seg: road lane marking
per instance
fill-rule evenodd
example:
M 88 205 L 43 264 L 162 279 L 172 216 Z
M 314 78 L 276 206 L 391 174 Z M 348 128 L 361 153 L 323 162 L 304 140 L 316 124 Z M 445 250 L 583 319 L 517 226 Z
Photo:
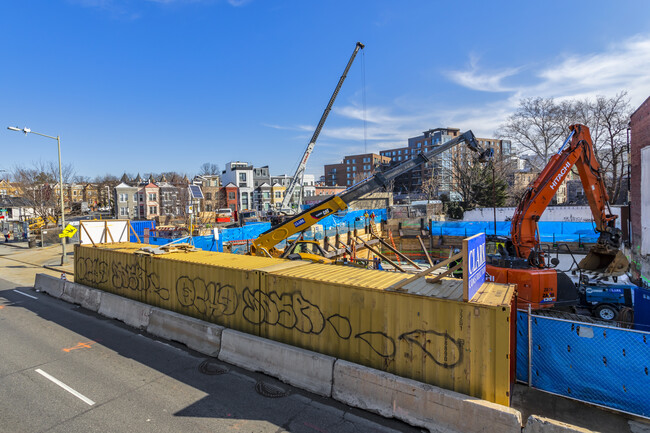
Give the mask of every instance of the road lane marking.
M 27 294 L 18 290 L 16 290 L 14 289 L 13 291 L 24 296 L 34 299 L 38 299 L 37 297 Z
M 35 371 L 54 383 L 77 397 L 86 403 L 91 406 L 95 404 L 95 402 L 86 397 L 57 379 L 40 369 L 36 369 Z
M 91 348 L 91 345 L 95 343 L 94 341 L 90 341 L 86 342 L 80 342 L 75 346 L 68 348 L 63 348 L 62 350 L 66 352 L 70 352 L 70 351 L 83 348 Z

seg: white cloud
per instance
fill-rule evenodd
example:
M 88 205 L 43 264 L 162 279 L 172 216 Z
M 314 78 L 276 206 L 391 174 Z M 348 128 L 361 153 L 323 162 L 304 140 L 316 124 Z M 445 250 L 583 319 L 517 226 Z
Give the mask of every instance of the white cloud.
M 470 66 L 469 70 L 461 71 L 449 71 L 445 73 L 450 79 L 460 85 L 474 90 L 490 92 L 502 92 L 511 91 L 512 89 L 502 84 L 503 80 L 518 73 L 521 68 L 508 68 L 501 71 L 491 73 L 479 73 L 478 62 L 478 58 L 472 55 L 470 57 Z
M 608 47 L 600 53 L 593 53 L 564 55 L 556 59 L 543 59 L 545 67 L 540 69 L 538 65 L 506 65 L 499 71 L 481 71 L 476 58 L 470 57 L 470 65 L 466 71 L 445 72 L 445 76 L 453 82 L 466 88 L 491 95 L 487 100 L 484 96 L 480 98 L 482 102 L 449 100 L 426 101 L 420 98 L 397 97 L 390 106 L 369 106 L 365 111 L 367 147 L 370 152 L 405 146 L 408 138 L 416 136 L 426 129 L 433 127 L 456 127 L 462 130 L 471 129 L 477 136 L 487 138 L 494 137 L 500 125 L 516 110 L 521 99 L 529 97 L 549 97 L 557 100 L 593 98 L 597 96 L 613 96 L 627 89 L 633 107 L 640 105 L 650 94 L 650 35 L 634 37 Z M 338 156 L 328 153 L 327 159 L 339 159 L 348 154 L 363 152 L 363 110 L 359 105 L 349 104 L 335 109 L 333 113 L 339 117 L 335 126 L 326 126 L 321 134 L 331 144 L 340 146 Z M 315 161 L 310 160 L 311 167 L 337 161 L 317 161 L 322 158 L 317 156 Z M 511 82 L 525 84 L 505 84 L 509 77 Z M 352 125 L 338 126 L 353 121 Z

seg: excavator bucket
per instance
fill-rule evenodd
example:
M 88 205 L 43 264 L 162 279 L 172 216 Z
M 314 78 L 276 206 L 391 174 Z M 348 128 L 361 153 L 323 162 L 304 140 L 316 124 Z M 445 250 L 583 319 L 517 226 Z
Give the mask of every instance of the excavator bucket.
M 598 272 L 608 276 L 619 276 L 625 274 L 629 267 L 629 262 L 621 250 L 617 250 L 613 251 L 597 245 L 592 247 L 586 257 L 580 261 L 579 265 L 580 269 Z

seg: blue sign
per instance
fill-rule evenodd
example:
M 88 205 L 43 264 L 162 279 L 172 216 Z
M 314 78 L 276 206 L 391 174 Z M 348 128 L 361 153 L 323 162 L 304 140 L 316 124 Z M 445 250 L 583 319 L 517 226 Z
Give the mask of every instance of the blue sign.
M 294 222 L 294 226 L 297 227 L 305 223 L 305 222 L 304 218 L 303 218 L 299 219 L 300 220 Z
M 486 239 L 485 234 L 481 233 L 464 240 L 464 258 L 463 262 L 464 284 L 464 299 L 469 302 L 485 281 L 486 267 L 486 252 L 485 254 Z

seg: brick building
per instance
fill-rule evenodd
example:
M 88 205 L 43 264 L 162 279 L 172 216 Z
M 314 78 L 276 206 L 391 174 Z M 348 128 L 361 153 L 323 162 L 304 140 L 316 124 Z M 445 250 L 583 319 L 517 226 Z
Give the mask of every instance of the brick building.
M 345 156 L 342 163 L 336 164 L 329 164 L 324 166 L 325 178 L 325 185 L 332 186 L 338 185 L 347 187 L 361 180 L 374 174 L 377 168 L 383 165 L 387 165 L 391 161 L 390 157 L 381 155 L 374 153 L 366 153 L 368 154 L 351 155 Z
M 650 98 L 647 98 L 631 116 L 630 129 L 631 134 L 630 159 L 631 167 L 630 200 L 632 275 L 636 280 L 650 286 Z

